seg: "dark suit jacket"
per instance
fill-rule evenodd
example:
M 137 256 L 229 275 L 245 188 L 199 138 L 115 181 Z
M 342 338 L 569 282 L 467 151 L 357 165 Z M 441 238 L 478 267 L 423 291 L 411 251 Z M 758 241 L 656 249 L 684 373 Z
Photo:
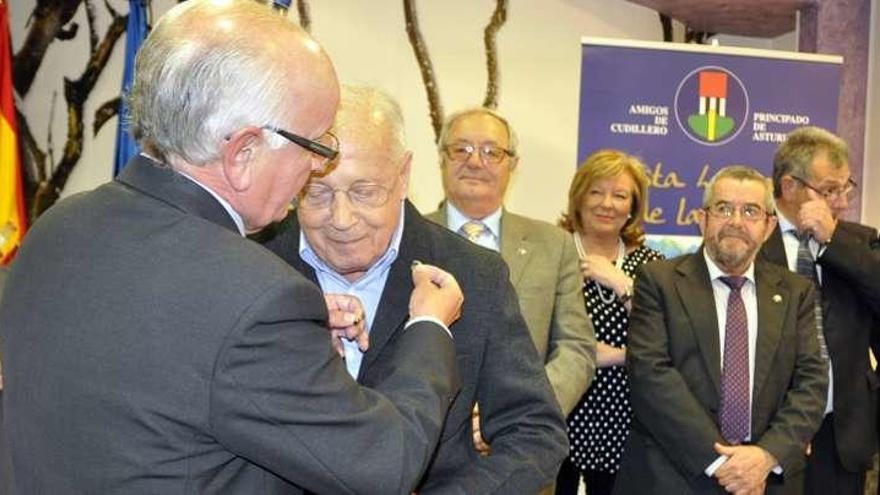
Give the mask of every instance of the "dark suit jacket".
M 717 418 L 719 409 L 721 372 L 719 334 L 713 293 L 705 260 L 701 251 L 671 260 L 643 265 L 637 278 L 634 303 L 630 321 L 627 362 L 635 421 L 624 454 L 615 492 L 619 494 L 675 494 L 724 492 L 715 480 L 703 472 L 718 456 L 713 447 L 714 442 L 723 443 Z M 821 423 L 827 387 L 827 366 L 820 356 L 813 313 L 814 292 L 811 284 L 803 277 L 767 263 L 757 262 L 755 266 L 756 291 L 758 307 L 758 332 L 754 365 L 751 440 L 775 456 L 785 473 L 768 482 L 768 493 L 799 493 L 803 478 L 798 479 L 805 464 L 805 447 Z
M 383 381 L 397 366 L 398 340 L 403 331 L 412 284 L 410 268 L 413 259 L 436 265 L 455 275 L 465 295 L 461 318 L 452 325 L 459 367 L 463 380 L 462 389 L 451 407 L 435 458 L 419 489 L 419 493 L 491 494 L 533 494 L 554 479 L 560 463 L 568 452 L 564 421 L 524 322 L 504 263 L 496 253 L 478 246 L 423 218 L 411 204 L 406 203 L 404 225 L 398 257 L 391 267 L 370 334 L 371 346 L 365 354 L 357 381 L 371 387 Z M 268 247 L 310 278 L 315 279 L 314 270 L 299 257 L 299 228 L 295 215 L 291 215 L 278 236 L 266 242 Z M 482 433 L 492 447 L 492 454 L 484 458 L 477 454 L 472 443 L 471 412 L 475 401 L 479 402 L 482 420 Z
M 320 493 L 409 493 L 427 466 L 458 383 L 453 342 L 439 324 L 417 324 L 399 335 L 397 366 L 373 391 L 356 385 L 329 344 L 325 303 L 319 289 L 261 246 L 240 236 L 230 216 L 208 192 L 181 176 L 139 157 L 133 160 L 116 181 L 60 202 L 37 221 L 17 256 L 0 310 L 6 383 L 3 426 L 9 440 L 14 480 L 2 493 L 170 494 L 179 493 L 269 494 L 302 493 L 303 488 Z
M 868 351 L 873 333 L 880 333 L 880 277 L 880 243 L 877 231 L 862 225 L 841 221 L 818 262 L 822 269 L 822 287 L 823 329 L 832 363 L 833 377 L 834 426 L 837 451 L 844 468 L 854 472 L 871 468 L 873 455 L 877 450 L 877 391 L 880 384 L 870 365 Z M 778 227 L 760 251 L 760 257 L 783 267 L 788 268 L 781 232 Z

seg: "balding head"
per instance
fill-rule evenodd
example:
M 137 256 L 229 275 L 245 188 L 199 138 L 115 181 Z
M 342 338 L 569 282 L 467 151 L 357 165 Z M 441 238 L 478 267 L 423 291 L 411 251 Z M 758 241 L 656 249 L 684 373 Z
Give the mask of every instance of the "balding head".
M 285 217 L 289 207 L 312 172 L 321 171 L 332 153 L 325 131 L 331 126 L 338 102 L 339 90 L 334 68 L 322 48 L 307 33 L 271 9 L 252 0 L 190 0 L 171 9 L 154 27 L 138 54 L 134 84 L 131 92 L 132 129 L 144 148 L 224 199 L 241 218 L 244 230 L 250 233 Z M 308 141 L 319 141 L 326 146 L 318 149 Z

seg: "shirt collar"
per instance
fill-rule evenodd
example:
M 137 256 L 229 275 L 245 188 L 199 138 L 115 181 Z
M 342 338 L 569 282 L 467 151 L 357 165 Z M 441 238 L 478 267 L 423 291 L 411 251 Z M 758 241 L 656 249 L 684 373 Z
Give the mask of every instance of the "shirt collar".
M 704 247 L 703 251 L 703 255 L 706 262 L 710 278 L 713 281 L 721 277 L 730 276 L 722 271 L 710 257 Z M 754 261 L 753 261 L 742 276 L 746 277 L 746 279 L 755 284 L 754 269 Z
M 206 191 L 216 199 L 227 212 L 233 220 L 239 232 L 242 236 L 246 235 L 242 218 L 225 199 L 220 196 L 211 189 L 204 185 L 194 178 L 178 170 L 175 170 L 177 173 L 191 181 Z M 143 155 L 151 159 L 153 159 L 147 155 Z
M 465 215 L 449 201 L 447 201 L 447 227 L 454 232 L 459 232 L 462 226 L 466 223 L 472 221 L 481 221 L 497 240 L 500 238 L 500 223 L 503 210 L 501 207 L 489 215 L 481 219 L 474 219 L 470 218 Z
M 785 215 L 780 212 L 782 211 L 777 210 L 777 215 L 779 227 L 781 232 L 784 233 L 790 234 L 792 230 L 797 230 L 797 228 Z
M 341 281 L 348 285 L 355 285 L 362 281 L 367 281 L 371 279 L 373 274 L 380 272 L 388 268 L 397 258 L 402 237 L 402 233 L 405 221 L 405 203 L 401 201 L 400 210 L 399 223 L 392 237 L 387 250 L 367 271 L 365 275 L 357 282 L 353 283 L 349 282 L 340 274 L 327 264 L 319 257 L 310 244 L 302 229 L 299 229 L 299 254 L 300 258 L 316 270 L 327 274 Z

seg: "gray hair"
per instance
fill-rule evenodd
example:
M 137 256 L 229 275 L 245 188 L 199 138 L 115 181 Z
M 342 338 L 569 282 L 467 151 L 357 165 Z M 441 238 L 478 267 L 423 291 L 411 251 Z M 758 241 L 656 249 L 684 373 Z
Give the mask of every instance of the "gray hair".
M 441 157 L 443 147 L 447 145 L 447 141 L 449 132 L 454 123 L 460 118 L 476 114 L 488 115 L 496 119 L 504 125 L 508 133 L 509 149 L 513 154 L 513 156 L 517 156 L 518 140 L 517 134 L 507 119 L 497 111 L 484 107 L 473 107 L 454 112 L 445 121 L 440 133 L 438 144 L 438 148 L 441 152 Z
M 713 204 L 715 200 L 714 193 L 715 195 L 714 187 L 717 182 L 722 179 L 731 179 L 739 181 L 751 181 L 758 182 L 764 185 L 765 191 L 763 208 L 770 214 L 775 214 L 776 209 L 773 191 L 773 185 L 770 180 L 764 176 L 754 168 L 742 165 L 731 165 L 721 169 L 713 176 L 705 187 L 703 198 L 703 207 L 707 208 Z
M 370 124 L 385 126 L 394 140 L 393 156 L 398 157 L 403 155 L 407 149 L 403 114 L 400 105 L 389 93 L 375 86 L 343 84 L 340 90 L 340 101 L 334 124 L 334 129 L 351 125 L 358 125 L 363 123 L 364 114 L 368 114 L 371 120 Z
M 159 20 L 138 53 L 133 84 L 128 98 L 131 130 L 141 145 L 172 159 L 177 158 L 194 165 L 202 165 L 218 158 L 220 153 L 219 144 L 233 132 L 248 125 L 280 124 L 290 106 L 285 80 L 289 75 L 265 53 L 265 36 L 274 33 L 294 32 L 297 27 L 267 7 L 251 1 L 240 1 L 221 7 L 205 1 L 191 0 L 174 7 Z M 268 144 L 275 149 L 283 143 L 283 139 L 267 132 Z M 221 19 L 232 23 L 232 29 L 217 20 Z
M 790 175 L 806 180 L 811 178 L 811 166 L 817 154 L 825 152 L 830 163 L 838 169 L 848 164 L 849 160 L 848 147 L 845 141 L 827 130 L 812 126 L 805 126 L 797 129 L 788 134 L 787 138 L 779 147 L 774 155 L 773 166 L 773 181 L 776 197 L 782 194 L 781 183 L 782 176 Z

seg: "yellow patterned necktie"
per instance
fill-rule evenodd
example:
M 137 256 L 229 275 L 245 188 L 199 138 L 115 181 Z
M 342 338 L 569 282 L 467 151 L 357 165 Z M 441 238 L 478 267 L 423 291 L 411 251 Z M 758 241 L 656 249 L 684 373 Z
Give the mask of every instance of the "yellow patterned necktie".
M 461 230 L 464 234 L 466 238 L 472 242 L 476 242 L 486 231 L 486 226 L 482 222 L 476 221 L 469 221 L 463 225 L 462 224 Z

